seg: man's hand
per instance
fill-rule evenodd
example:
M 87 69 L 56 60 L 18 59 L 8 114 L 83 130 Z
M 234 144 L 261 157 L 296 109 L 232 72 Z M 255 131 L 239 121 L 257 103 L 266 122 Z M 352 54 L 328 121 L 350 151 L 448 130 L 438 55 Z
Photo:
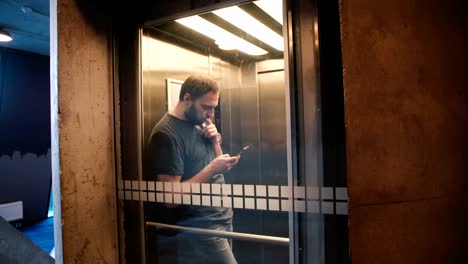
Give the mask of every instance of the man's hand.
M 201 133 L 205 138 L 209 139 L 214 143 L 218 142 L 219 140 L 220 135 L 215 125 L 215 124 L 212 123 L 211 119 L 208 118 L 202 125 L 202 128 Z
M 211 162 L 208 166 L 210 170 L 213 174 L 221 174 L 229 172 L 232 168 L 232 167 L 238 163 L 240 156 L 236 156 L 230 157 L 229 154 L 224 154 L 219 156 Z

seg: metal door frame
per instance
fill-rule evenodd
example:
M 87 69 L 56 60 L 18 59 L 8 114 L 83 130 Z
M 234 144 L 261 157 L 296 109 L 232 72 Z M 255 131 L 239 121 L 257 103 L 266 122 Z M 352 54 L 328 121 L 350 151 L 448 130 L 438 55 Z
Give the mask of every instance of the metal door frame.
M 320 106 L 320 71 L 318 39 L 317 1 L 308 2 L 304 0 L 295 1 L 291 0 L 283 0 L 283 16 L 284 20 L 283 33 L 285 44 L 284 58 L 285 64 L 285 81 L 288 88 L 286 92 L 287 137 L 288 143 L 287 155 L 288 159 L 288 186 L 294 186 L 305 183 L 308 177 L 306 167 L 305 151 L 304 146 L 309 145 L 315 146 L 318 158 L 317 165 L 321 180 L 323 181 L 321 119 Z M 232 0 L 198 8 L 142 23 L 139 27 L 137 51 L 139 64 L 137 68 L 138 118 L 138 142 L 140 142 L 138 158 L 139 166 L 139 172 L 138 179 L 142 180 L 142 155 L 141 151 L 142 135 L 142 91 L 141 46 L 142 28 L 167 22 L 179 18 L 206 12 L 223 7 L 251 2 L 250 0 Z M 312 67 L 314 77 L 312 83 L 304 80 L 306 73 L 301 72 L 304 63 L 301 53 L 301 31 L 299 17 L 300 7 L 309 2 L 312 12 L 314 24 L 313 58 L 308 62 Z M 299 250 L 302 245 L 301 234 L 306 227 L 301 216 L 293 211 L 289 215 L 290 263 L 303 263 L 304 259 Z M 314 98 L 303 98 L 305 88 L 314 90 Z M 141 223 L 141 244 L 145 244 L 145 224 Z M 312 110 L 316 119 L 311 120 L 303 113 L 308 110 Z M 312 137 L 305 134 L 305 130 L 313 128 L 317 133 Z M 143 261 L 146 254 L 144 245 L 141 251 Z M 304 109 L 304 101 L 314 102 Z M 142 204 L 140 200 L 140 213 L 142 214 Z M 120 108 L 116 102 L 116 108 Z M 141 222 L 144 218 L 140 217 Z

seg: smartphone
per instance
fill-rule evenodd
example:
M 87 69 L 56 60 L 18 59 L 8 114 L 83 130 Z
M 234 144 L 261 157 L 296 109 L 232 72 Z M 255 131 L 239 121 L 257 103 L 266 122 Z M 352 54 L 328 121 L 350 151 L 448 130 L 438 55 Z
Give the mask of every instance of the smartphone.
M 252 145 L 246 145 L 248 146 L 244 146 L 237 155 L 239 155 L 239 156 L 245 152 L 249 150 L 253 149 Z

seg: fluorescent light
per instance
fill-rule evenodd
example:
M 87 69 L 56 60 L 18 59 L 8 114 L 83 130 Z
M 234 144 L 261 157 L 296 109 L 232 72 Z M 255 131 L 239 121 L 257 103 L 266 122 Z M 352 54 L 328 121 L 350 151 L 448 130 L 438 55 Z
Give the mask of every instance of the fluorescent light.
M 213 11 L 213 13 L 235 26 L 240 29 L 246 32 L 264 42 L 270 46 L 280 51 L 284 51 L 284 42 L 283 37 L 272 30 L 266 26 L 237 6 L 234 6 Z
M 0 30 L 0 42 L 7 42 L 12 40 L 12 38 L 9 32 L 5 30 L 1 29 Z
M 282 0 L 261 0 L 257 1 L 254 1 L 255 4 L 268 14 L 279 23 L 283 26 L 283 17 Z
M 183 18 L 181 19 L 177 19 L 176 22 L 181 24 L 206 36 L 214 40 L 220 49 L 230 50 L 235 49 L 253 56 L 267 54 L 268 52 L 242 39 L 212 23 L 198 16 L 192 16 L 190 17 Z

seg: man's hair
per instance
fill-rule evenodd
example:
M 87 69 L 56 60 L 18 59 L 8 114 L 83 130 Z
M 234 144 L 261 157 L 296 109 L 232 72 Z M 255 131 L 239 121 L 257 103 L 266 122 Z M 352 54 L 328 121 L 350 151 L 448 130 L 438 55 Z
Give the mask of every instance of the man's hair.
M 213 79 L 207 76 L 197 75 L 192 75 L 185 80 L 181 87 L 179 98 L 180 101 L 183 101 L 183 96 L 187 93 L 191 95 L 191 99 L 194 100 L 208 93 L 213 92 L 218 93 L 220 90 L 218 83 Z

